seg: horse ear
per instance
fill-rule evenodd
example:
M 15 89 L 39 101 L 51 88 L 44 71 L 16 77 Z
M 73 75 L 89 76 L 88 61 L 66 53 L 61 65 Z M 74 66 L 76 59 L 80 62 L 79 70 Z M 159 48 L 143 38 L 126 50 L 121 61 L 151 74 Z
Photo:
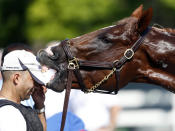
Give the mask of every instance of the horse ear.
M 153 13 L 152 8 L 147 9 L 149 10 L 144 11 L 138 21 L 138 29 L 139 33 L 142 33 L 148 26 L 152 18 Z
M 136 9 L 135 9 L 131 15 L 132 16 L 138 18 L 140 18 L 142 16 L 143 10 L 143 5 L 141 5 Z

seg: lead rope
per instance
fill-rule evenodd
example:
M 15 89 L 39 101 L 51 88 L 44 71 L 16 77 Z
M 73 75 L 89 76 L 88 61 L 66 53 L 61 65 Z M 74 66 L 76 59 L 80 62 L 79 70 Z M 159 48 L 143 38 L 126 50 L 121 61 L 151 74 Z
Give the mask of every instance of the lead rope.
M 72 84 L 72 80 L 73 70 L 71 69 L 69 69 L 68 76 L 68 82 L 66 86 L 65 98 L 64 103 L 62 116 L 61 127 L 60 131 L 64 131 L 64 129 L 66 118 L 68 106 L 69 98 Z

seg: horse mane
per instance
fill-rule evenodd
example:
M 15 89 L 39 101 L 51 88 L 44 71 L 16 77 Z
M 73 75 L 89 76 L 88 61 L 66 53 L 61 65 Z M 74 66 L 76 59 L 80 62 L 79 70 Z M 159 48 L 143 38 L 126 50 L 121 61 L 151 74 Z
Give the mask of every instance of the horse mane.
M 175 29 L 169 28 L 165 28 L 165 30 L 173 35 L 175 35 Z
M 175 29 L 169 28 L 164 28 L 163 26 L 159 25 L 153 25 L 152 27 L 157 29 L 163 32 L 167 32 L 174 36 L 175 36 Z

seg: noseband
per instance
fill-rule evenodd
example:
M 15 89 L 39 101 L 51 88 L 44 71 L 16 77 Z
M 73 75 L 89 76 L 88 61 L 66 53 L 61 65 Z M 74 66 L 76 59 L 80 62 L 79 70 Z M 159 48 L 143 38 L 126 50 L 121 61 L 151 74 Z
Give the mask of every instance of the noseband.
M 72 76 L 74 72 L 82 91 L 86 93 L 93 92 L 109 94 L 113 94 L 113 95 L 117 94 L 119 90 L 120 70 L 121 70 L 123 65 L 129 60 L 131 60 L 134 55 L 134 54 L 139 47 L 143 41 L 146 35 L 151 29 L 152 28 L 147 28 L 140 36 L 138 40 L 133 44 L 133 46 L 125 51 L 123 56 L 119 59 L 121 60 L 116 60 L 112 62 L 106 62 L 92 61 L 88 61 L 80 60 L 72 55 L 71 51 L 70 50 L 70 44 L 69 40 L 65 40 L 61 42 L 61 45 L 67 57 L 68 63 L 68 80 L 66 88 L 65 100 L 64 103 L 62 120 L 61 127 L 61 131 L 65 130 L 64 129 L 64 127 L 66 116 L 68 104 L 72 82 Z M 90 89 L 86 88 L 85 84 L 84 84 L 82 76 L 80 72 L 80 69 L 87 69 L 90 68 L 94 70 L 111 70 L 111 72 L 107 75 L 100 81 L 98 82 L 93 86 Z M 101 90 L 97 88 L 99 87 L 111 77 L 115 72 L 116 83 L 116 87 L 114 91 L 111 91 Z

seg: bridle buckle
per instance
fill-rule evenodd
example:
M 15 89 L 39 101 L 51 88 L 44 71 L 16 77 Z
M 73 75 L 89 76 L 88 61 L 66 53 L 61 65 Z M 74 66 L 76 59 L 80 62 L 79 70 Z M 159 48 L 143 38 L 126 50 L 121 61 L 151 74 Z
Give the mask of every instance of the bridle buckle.
M 134 52 L 133 49 L 129 48 L 131 49 L 127 49 L 124 54 L 125 58 L 129 60 L 134 56 Z
M 71 60 L 69 60 L 68 67 L 68 69 L 75 70 L 75 69 L 79 69 L 78 59 L 75 57 Z

